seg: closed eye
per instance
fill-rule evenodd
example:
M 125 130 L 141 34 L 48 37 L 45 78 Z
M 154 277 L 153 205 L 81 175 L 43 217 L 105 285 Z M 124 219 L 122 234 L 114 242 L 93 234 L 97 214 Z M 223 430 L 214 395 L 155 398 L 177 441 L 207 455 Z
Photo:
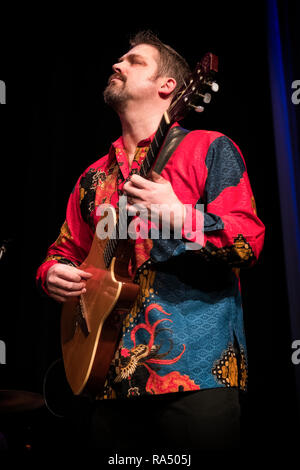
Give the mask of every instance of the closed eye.
M 120 63 L 126 60 L 131 64 L 137 64 L 146 66 L 147 64 L 145 60 L 141 55 L 137 54 L 128 54 L 118 59 L 118 63 Z

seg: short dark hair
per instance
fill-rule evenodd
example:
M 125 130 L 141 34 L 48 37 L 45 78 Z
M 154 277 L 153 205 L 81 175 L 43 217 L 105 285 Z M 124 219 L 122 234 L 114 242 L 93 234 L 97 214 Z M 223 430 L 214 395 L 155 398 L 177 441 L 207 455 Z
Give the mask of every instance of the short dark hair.
M 172 77 L 176 80 L 177 85 L 173 93 L 173 95 L 188 81 L 191 74 L 190 68 L 186 60 L 170 46 L 165 44 L 150 30 L 142 31 L 135 34 L 135 36 L 130 39 L 130 45 L 134 47 L 141 44 L 147 44 L 156 48 L 159 53 L 158 72 L 158 76 L 168 75 Z

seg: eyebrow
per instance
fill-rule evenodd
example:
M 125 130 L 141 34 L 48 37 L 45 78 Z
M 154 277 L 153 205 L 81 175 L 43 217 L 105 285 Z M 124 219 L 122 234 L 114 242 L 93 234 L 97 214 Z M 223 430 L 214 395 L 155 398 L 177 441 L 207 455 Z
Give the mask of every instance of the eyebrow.
M 146 59 L 141 55 L 133 53 L 129 53 L 117 59 L 119 63 L 120 62 L 121 62 L 125 59 L 126 59 L 130 62 L 132 62 L 136 59 L 141 60 L 145 63 L 146 63 Z

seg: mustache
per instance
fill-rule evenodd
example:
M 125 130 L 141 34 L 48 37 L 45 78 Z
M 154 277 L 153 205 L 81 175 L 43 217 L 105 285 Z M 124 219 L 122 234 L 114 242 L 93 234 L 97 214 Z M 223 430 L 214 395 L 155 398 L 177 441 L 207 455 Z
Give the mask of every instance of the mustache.
M 121 73 L 116 73 L 112 74 L 109 78 L 108 83 L 110 84 L 112 80 L 116 78 L 117 79 L 119 79 L 123 81 L 124 82 L 126 82 L 126 77 Z

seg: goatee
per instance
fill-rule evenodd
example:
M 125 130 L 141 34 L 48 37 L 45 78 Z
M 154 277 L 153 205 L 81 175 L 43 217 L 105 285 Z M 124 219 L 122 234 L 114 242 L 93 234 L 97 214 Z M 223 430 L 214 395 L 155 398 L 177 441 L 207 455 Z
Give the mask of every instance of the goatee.
M 114 74 L 109 78 L 109 82 L 103 93 L 105 103 L 117 111 L 122 111 L 129 97 L 127 90 L 125 90 L 124 86 L 126 82 L 126 78 L 120 74 Z M 123 82 L 121 86 L 113 81 L 113 79 L 118 79 Z

